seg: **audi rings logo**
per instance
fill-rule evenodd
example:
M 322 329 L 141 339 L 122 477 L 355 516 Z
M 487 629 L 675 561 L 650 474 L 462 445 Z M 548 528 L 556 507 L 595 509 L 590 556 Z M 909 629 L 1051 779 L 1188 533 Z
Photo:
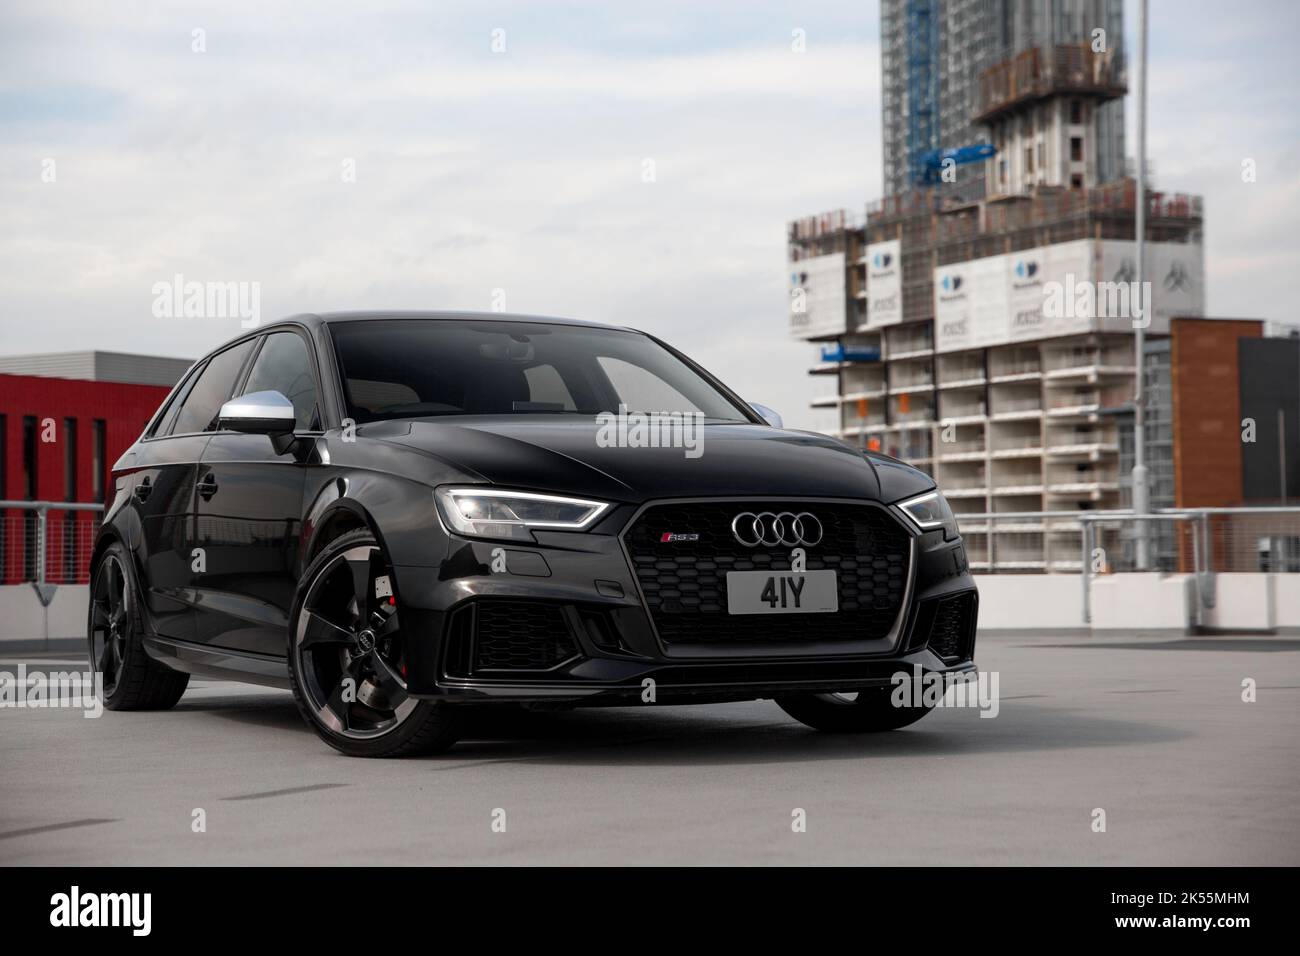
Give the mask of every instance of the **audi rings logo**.
M 737 515 L 730 524 L 733 535 L 740 544 L 749 547 L 765 546 L 774 547 L 814 546 L 821 541 L 823 534 L 821 522 L 812 513 L 804 512 L 798 514 L 787 512 L 777 513 L 767 512 L 757 513 L 745 512 Z

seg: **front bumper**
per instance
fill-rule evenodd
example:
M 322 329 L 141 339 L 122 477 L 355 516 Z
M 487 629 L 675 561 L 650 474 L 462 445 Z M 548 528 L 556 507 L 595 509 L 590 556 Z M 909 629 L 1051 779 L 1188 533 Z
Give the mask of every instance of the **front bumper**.
M 414 697 L 449 701 L 507 701 L 613 705 L 645 701 L 652 681 L 654 701 L 707 702 L 763 698 L 783 693 L 849 691 L 887 685 L 897 671 L 955 673 L 972 671 L 978 599 L 960 540 L 944 542 L 940 531 L 912 535 L 907 594 L 888 639 L 819 641 L 673 645 L 660 641 L 617 532 L 629 524 L 636 509 L 619 508 L 601 524 L 609 533 L 537 532 L 538 543 L 509 545 L 452 538 L 449 559 L 440 567 L 394 567 L 404 631 L 426 637 L 407 644 L 408 688 Z M 493 645 L 486 654 L 465 651 L 486 621 L 498 632 L 532 629 L 549 635 L 543 641 Z
M 602 706 L 645 703 L 711 703 L 758 699 L 799 692 L 832 693 L 894 686 L 894 675 L 901 672 L 911 677 L 914 665 L 924 672 L 963 673 L 975 671 L 973 660 L 948 666 L 927 651 L 896 658 L 853 661 L 728 662 L 708 664 L 641 664 L 630 668 L 626 662 L 591 661 L 578 680 L 575 673 L 513 684 L 507 680 L 447 680 L 433 693 L 417 693 L 417 697 L 470 702 L 548 702 Z

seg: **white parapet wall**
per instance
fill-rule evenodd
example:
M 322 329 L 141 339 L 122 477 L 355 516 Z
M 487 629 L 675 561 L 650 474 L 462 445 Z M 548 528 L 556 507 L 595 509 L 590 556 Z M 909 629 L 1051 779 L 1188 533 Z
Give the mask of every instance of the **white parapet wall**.
M 58 586 L 54 591 L 48 607 L 43 605 L 34 586 L 30 584 L 0 586 L 0 651 L 20 648 L 25 650 L 65 649 L 74 641 L 85 640 L 88 603 L 88 587 L 84 585 Z
M 86 635 L 89 594 L 88 586 L 81 586 L 62 586 L 58 588 L 46 610 L 47 637 L 57 639 L 85 639 Z
M 1275 580 L 1273 590 L 1274 621 L 1273 626 L 1279 630 L 1290 632 L 1300 632 L 1300 574 L 1278 574 L 1273 576 Z
M 1097 576 L 1091 580 L 1091 626 L 1094 633 L 1105 632 L 1133 634 L 1154 633 L 1185 634 L 1194 620 L 1194 602 L 1192 575 L 1148 573 L 1124 573 Z
M 997 574 L 974 576 L 980 593 L 978 626 L 981 631 L 1042 631 L 1087 629 L 1082 619 L 1082 582 L 1078 575 L 1042 574 Z
M 0 647 L 20 645 L 31 646 L 33 642 L 44 642 L 46 630 L 46 608 L 42 605 L 34 588 L 29 584 L 0 586 Z
M 975 575 L 980 593 L 979 630 L 1031 634 L 1035 631 L 1072 630 L 1137 633 L 1185 633 L 1195 629 L 1197 597 L 1193 577 L 1185 574 L 1125 573 L 1098 575 L 1090 580 L 1091 625 L 1082 621 L 1082 583 L 1079 575 L 1027 574 Z M 1213 606 L 1201 610 L 1200 627 L 1224 631 L 1249 631 L 1300 632 L 1300 574 L 1220 573 L 1213 576 Z
M 1285 601 L 1288 595 L 1294 600 L 1294 592 L 1300 591 L 1300 576 L 1259 573 L 1220 573 L 1214 577 L 1214 606 L 1205 610 L 1203 620 L 1204 626 L 1221 629 L 1269 630 L 1279 627 L 1295 627 L 1298 623 L 1285 604 L 1279 604 L 1279 596 Z M 1290 616 L 1289 626 L 1283 619 Z

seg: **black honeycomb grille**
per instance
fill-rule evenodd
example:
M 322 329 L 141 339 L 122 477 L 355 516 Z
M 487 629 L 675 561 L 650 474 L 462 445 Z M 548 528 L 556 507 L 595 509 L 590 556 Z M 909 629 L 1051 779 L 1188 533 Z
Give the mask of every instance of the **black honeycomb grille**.
M 475 623 L 473 660 L 475 670 L 537 670 L 550 668 L 574 656 L 577 652 L 577 646 L 559 606 L 536 602 L 495 599 L 481 599 L 474 602 Z
M 904 600 L 910 559 L 910 536 L 886 511 L 871 505 L 779 502 L 720 502 L 663 504 L 648 508 L 624 534 L 624 540 L 647 606 L 660 637 L 666 644 L 810 642 L 877 639 L 887 636 Z M 808 570 L 830 569 L 837 571 L 838 613 L 782 615 L 732 615 L 728 614 L 726 576 L 729 571 L 790 569 L 791 548 L 745 547 L 734 540 L 730 526 L 737 513 L 766 511 L 812 512 L 821 522 L 825 533 L 819 545 L 806 548 Z M 661 542 L 663 534 L 699 534 L 697 541 Z
M 929 649 L 946 662 L 954 662 L 970 656 L 973 598 L 970 593 L 942 599 L 937 605 L 928 643 Z

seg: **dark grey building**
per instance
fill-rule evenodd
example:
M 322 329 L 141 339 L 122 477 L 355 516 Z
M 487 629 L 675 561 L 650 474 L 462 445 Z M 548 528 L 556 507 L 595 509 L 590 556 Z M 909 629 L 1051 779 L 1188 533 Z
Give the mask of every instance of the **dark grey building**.
M 1254 420 L 1256 427 L 1255 440 L 1247 454 L 1243 454 L 1243 499 L 1251 504 L 1300 502 L 1300 437 L 1300 336 L 1239 339 L 1241 416 Z
M 80 351 L 15 355 L 0 355 L 0 374 L 24 375 L 81 380 L 167 386 L 173 386 L 193 363 L 191 359 L 175 358 L 140 354 L 88 350 Z

